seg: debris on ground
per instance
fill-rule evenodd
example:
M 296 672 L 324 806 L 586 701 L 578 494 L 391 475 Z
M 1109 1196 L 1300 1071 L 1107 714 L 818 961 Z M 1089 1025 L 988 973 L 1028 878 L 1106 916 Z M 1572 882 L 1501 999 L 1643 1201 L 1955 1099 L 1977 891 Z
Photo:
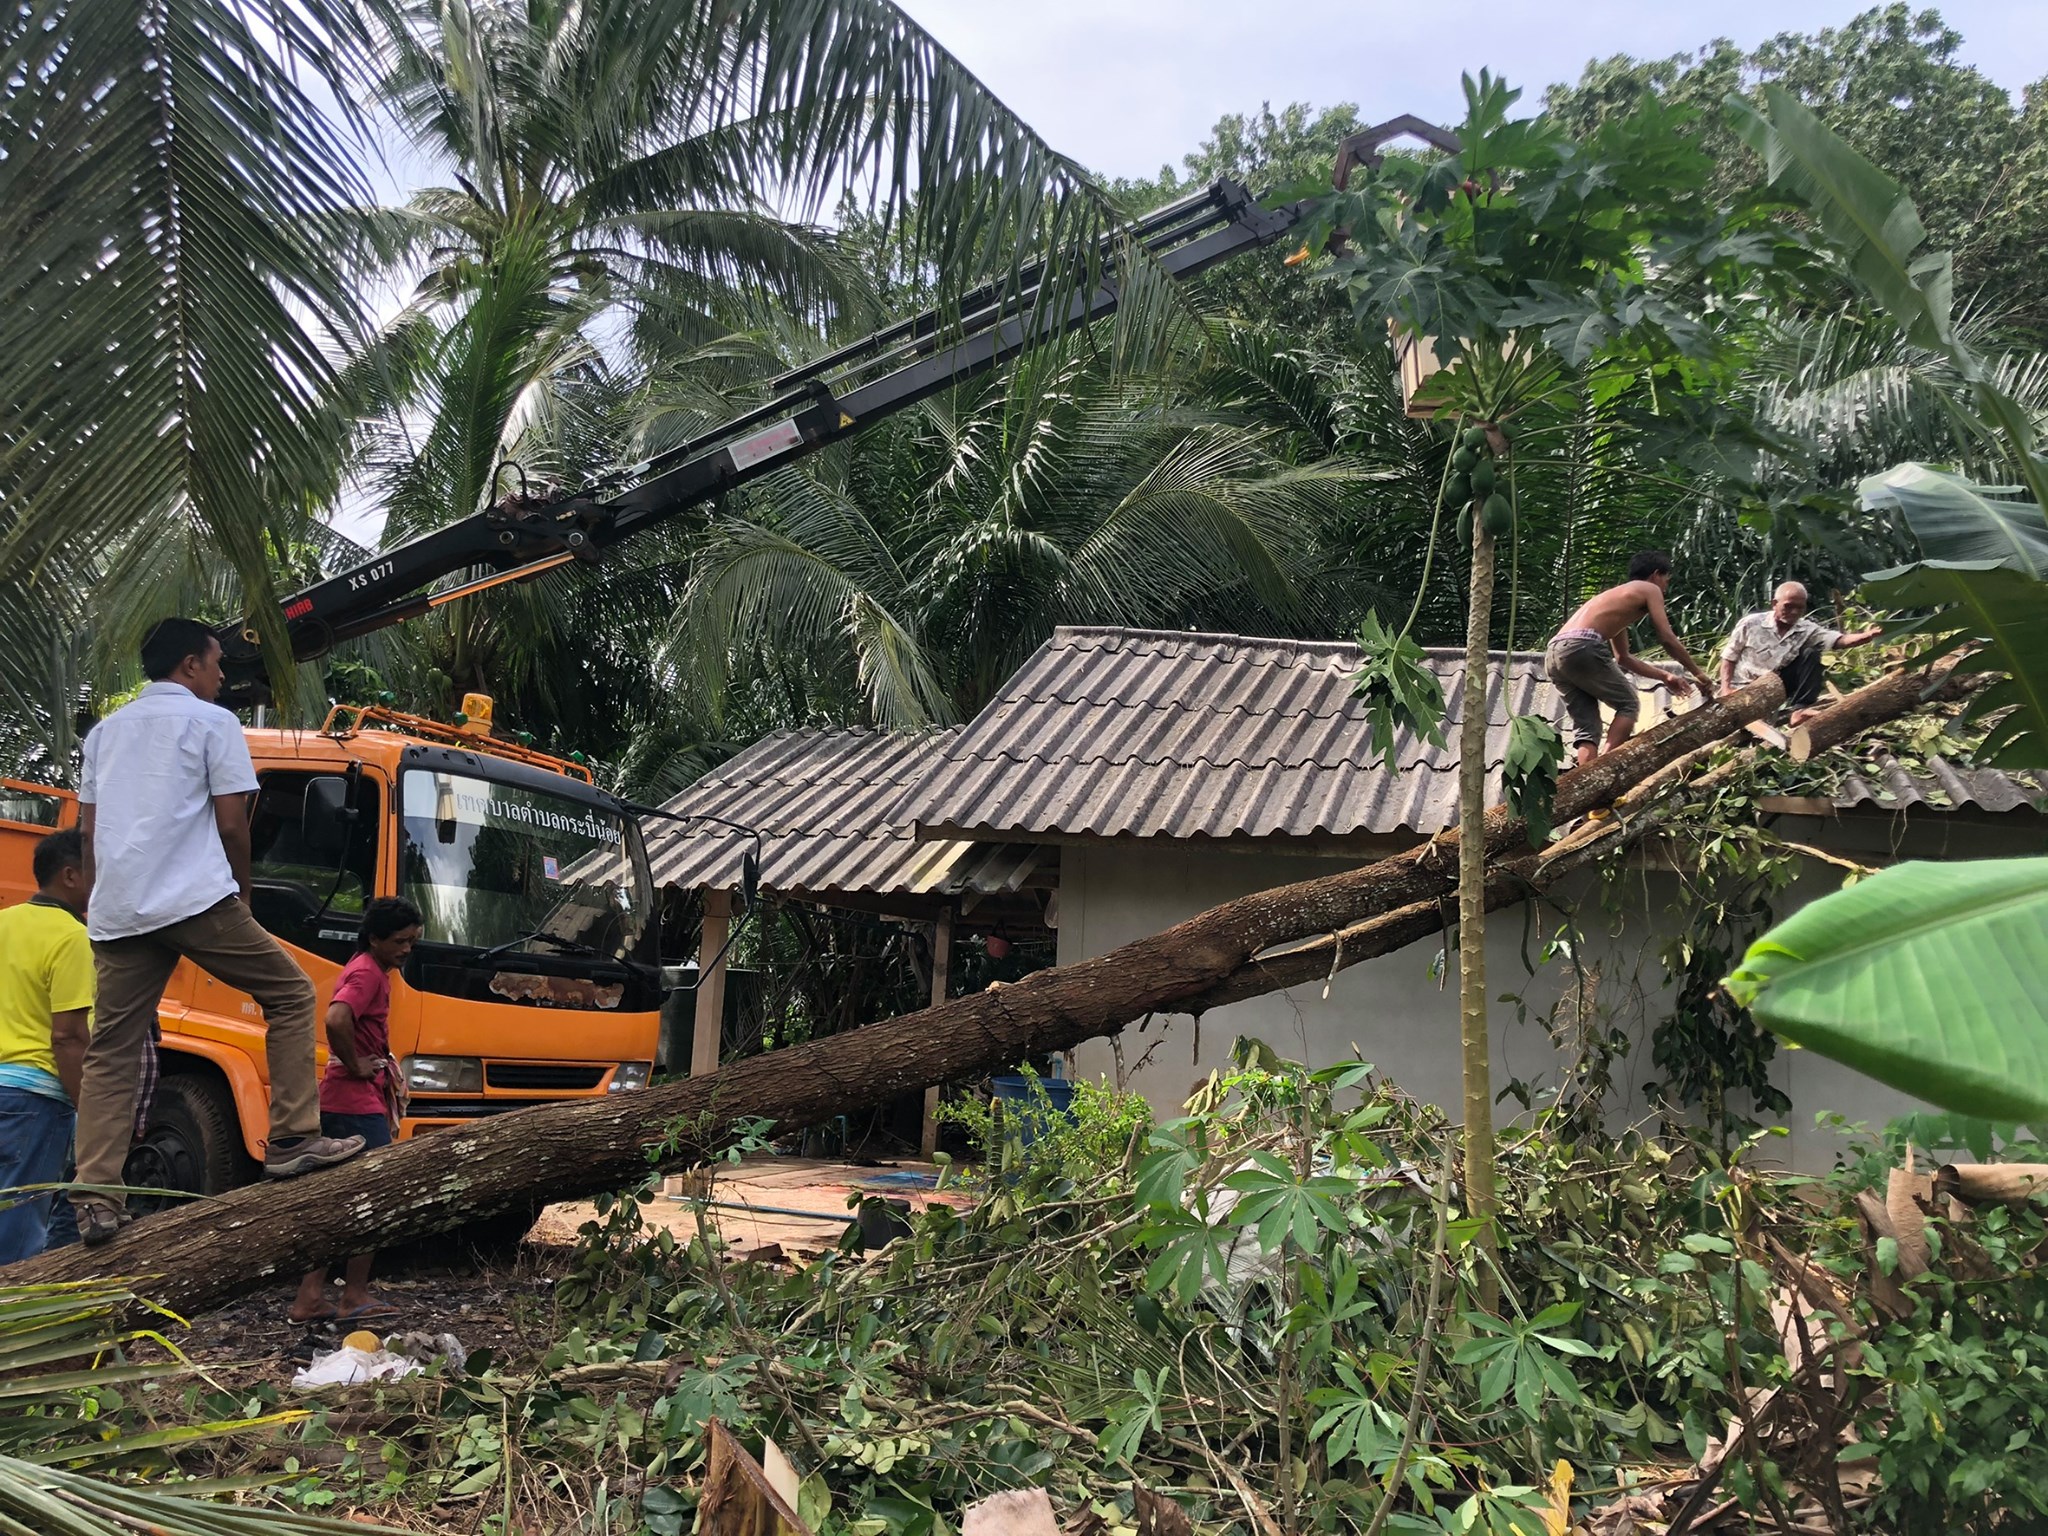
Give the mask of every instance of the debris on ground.
M 1831 1179 L 1792 1177 L 1767 1167 L 1768 1135 L 1698 1138 L 1671 1124 L 1618 1136 L 1552 1111 L 1502 1139 L 1498 1243 L 1489 1248 L 1460 1210 L 1455 1133 L 1358 1062 L 1309 1072 L 1250 1042 L 1177 1121 L 1156 1125 L 1128 1098 L 1027 1148 L 1007 1141 L 966 1189 L 919 1201 L 905 1233 L 868 1250 L 847 1229 L 863 1200 L 901 1198 L 850 1173 L 765 1158 L 709 1170 L 677 1198 L 657 1179 L 543 1223 L 574 1246 L 529 1245 L 510 1272 L 379 1277 L 412 1326 L 373 1341 L 393 1356 L 448 1356 L 423 1372 L 292 1396 L 282 1383 L 344 1340 L 282 1323 L 283 1292 L 196 1320 L 207 1385 L 184 1389 L 189 1423 L 271 1414 L 176 1465 L 190 1475 L 266 1480 L 317 1507 L 406 1528 L 674 1536 L 696 1529 L 778 1536 L 1049 1536 L 1303 1536 L 1342 1531 L 1544 1536 L 1754 1531 L 1823 1536 L 1874 1530 L 2006 1531 L 2048 1517 L 2048 1390 L 2042 1175 L 2015 1163 L 1979 1169 L 1951 1144 L 1860 1143 Z M 799 1251 L 753 1241 L 753 1212 L 835 1207 L 834 1241 Z M 442 1332 L 475 1351 L 457 1367 Z

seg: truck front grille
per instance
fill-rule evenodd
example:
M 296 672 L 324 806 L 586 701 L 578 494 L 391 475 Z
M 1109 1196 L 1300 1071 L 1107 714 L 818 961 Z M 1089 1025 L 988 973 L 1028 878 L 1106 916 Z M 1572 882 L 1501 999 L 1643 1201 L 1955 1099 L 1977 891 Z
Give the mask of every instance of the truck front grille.
M 602 1082 L 609 1068 L 601 1066 L 486 1061 L 485 1078 L 488 1087 L 526 1091 L 586 1092 L 595 1088 Z

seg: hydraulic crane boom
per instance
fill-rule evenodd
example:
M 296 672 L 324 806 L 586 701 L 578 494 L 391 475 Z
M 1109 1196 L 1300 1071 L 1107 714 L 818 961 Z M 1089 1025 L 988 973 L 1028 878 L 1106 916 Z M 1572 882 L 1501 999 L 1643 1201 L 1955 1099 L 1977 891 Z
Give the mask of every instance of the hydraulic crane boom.
M 1101 278 L 1057 311 L 1039 306 L 1048 263 L 1027 267 L 1014 283 L 975 290 L 946 312 L 935 310 L 895 323 L 773 381 L 771 399 L 696 439 L 591 488 L 546 499 L 512 498 L 377 555 L 289 597 L 282 606 L 295 661 L 316 659 L 338 643 L 421 615 L 451 600 L 502 582 L 527 580 L 575 559 L 590 560 L 647 526 L 725 493 L 1060 335 L 1114 313 L 1123 297 L 1114 242 L 1126 237 L 1148 252 L 1156 268 L 1174 281 L 1190 279 L 1241 252 L 1279 239 L 1302 219 L 1308 205 L 1263 209 L 1241 185 L 1221 179 L 1123 229 L 1095 253 Z M 222 703 L 255 704 L 268 698 L 264 658 L 254 627 L 244 622 L 221 632 L 228 686 Z M 438 591 L 421 590 L 459 572 L 479 572 L 475 579 Z

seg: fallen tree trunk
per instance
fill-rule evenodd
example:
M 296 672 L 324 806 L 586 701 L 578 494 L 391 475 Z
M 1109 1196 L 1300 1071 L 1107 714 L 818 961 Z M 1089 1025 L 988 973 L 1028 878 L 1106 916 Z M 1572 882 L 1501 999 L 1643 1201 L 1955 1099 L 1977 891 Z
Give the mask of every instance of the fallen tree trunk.
M 1446 927 L 1454 906 L 1449 896 L 1414 903 L 1287 950 L 1254 958 L 1217 985 L 1184 1003 L 1185 1011 L 1201 1012 L 1294 986 L 1329 980 L 1340 971 L 1403 948 Z M 1616 818 L 1588 826 L 1547 850 L 1501 861 L 1489 867 L 1484 899 L 1488 912 L 1539 896 L 1560 881 L 1594 865 L 1648 834 L 1663 819 L 1654 803 L 1678 788 L 1707 789 L 1728 780 L 1755 758 L 1753 747 L 1694 781 L 1665 772 L 1643 786 L 1615 803 Z M 1673 768 L 1694 767 L 1700 754 L 1690 754 Z
M 1906 713 L 1924 701 L 1954 698 L 1988 684 L 1992 680 L 1982 673 L 1956 677 L 1953 657 L 1926 671 L 1910 668 L 1891 673 L 1846 696 L 1790 732 L 1787 747 L 1794 762 L 1807 762 L 1814 756 L 1856 736 L 1870 726 Z
M 1455 880 L 1455 833 L 1371 866 L 1233 900 L 1108 954 L 861 1029 L 732 1064 L 705 1077 L 602 1100 L 536 1107 L 395 1145 L 333 1170 L 278 1184 L 255 1186 L 146 1219 L 100 1249 L 68 1248 L 0 1271 L 8 1283 L 41 1283 L 113 1274 L 154 1277 L 148 1293 L 178 1311 L 197 1311 L 349 1253 L 431 1235 L 528 1204 L 573 1198 L 634 1183 L 650 1169 L 646 1148 L 667 1143 L 669 1162 L 694 1161 L 731 1140 L 735 1122 L 758 1118 L 785 1132 L 936 1081 L 967 1079 L 1111 1032 L 1150 1012 L 1180 1011 L 1266 950 L 1436 900 Z M 1658 770 L 1728 736 L 1781 703 L 1782 685 L 1773 674 L 1734 695 L 1673 719 L 1560 780 L 1554 806 L 1561 822 L 1610 803 Z M 1525 844 L 1523 824 L 1496 809 L 1486 818 L 1487 847 L 1495 854 Z

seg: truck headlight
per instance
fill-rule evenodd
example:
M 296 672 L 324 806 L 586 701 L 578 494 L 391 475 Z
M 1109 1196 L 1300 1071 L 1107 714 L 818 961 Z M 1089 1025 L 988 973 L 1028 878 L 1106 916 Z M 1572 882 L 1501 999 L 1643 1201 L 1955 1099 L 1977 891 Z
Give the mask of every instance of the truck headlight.
M 644 1061 L 620 1063 L 610 1080 L 608 1092 L 616 1092 L 638 1090 L 647 1087 L 651 1077 L 652 1063 Z
M 481 1093 L 483 1074 L 481 1058 L 429 1056 L 413 1056 L 403 1060 L 402 1070 L 409 1089 L 414 1092 L 439 1093 Z

